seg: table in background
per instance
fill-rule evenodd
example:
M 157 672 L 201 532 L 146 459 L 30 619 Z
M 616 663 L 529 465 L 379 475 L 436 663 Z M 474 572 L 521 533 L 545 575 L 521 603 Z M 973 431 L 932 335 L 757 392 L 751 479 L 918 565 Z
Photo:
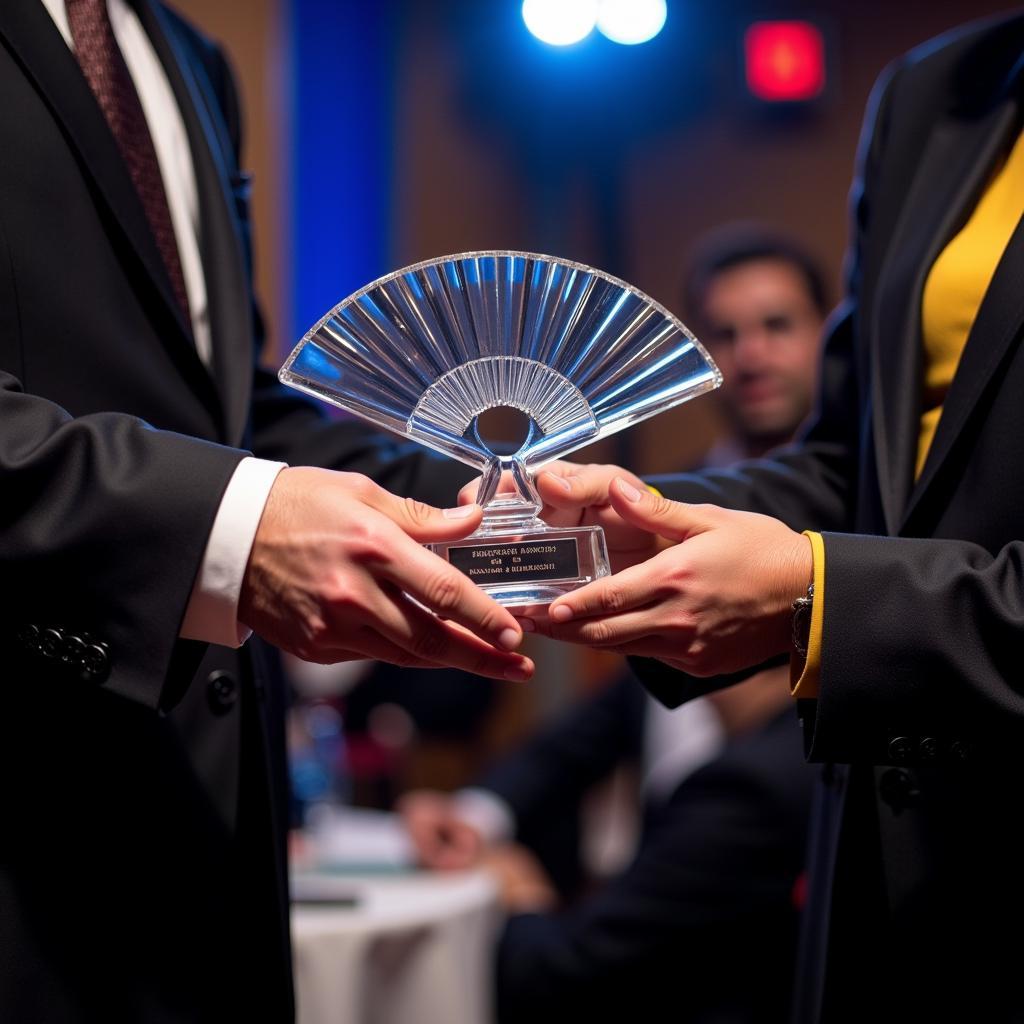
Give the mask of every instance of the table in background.
M 493 1019 L 493 951 L 501 918 L 494 881 L 481 871 L 452 874 L 421 873 L 331 874 L 312 871 L 293 873 L 292 933 L 298 1024 L 489 1024 Z M 350 896 L 354 905 L 343 905 Z

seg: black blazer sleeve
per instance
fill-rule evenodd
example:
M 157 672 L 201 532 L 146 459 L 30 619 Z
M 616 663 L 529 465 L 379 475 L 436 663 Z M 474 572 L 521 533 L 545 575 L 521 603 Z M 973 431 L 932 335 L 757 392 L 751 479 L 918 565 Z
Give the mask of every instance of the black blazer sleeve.
M 183 654 L 177 635 L 222 493 L 244 452 L 151 427 L 139 419 L 112 412 L 74 418 L 52 402 L 24 393 L 15 377 L 0 371 L 0 564 L 3 568 L 2 617 L 10 657 L 38 657 L 38 637 L 33 631 L 54 627 L 76 636 L 86 635 L 107 646 L 107 666 L 86 681 L 152 707 L 165 701 L 164 686 L 174 658 Z

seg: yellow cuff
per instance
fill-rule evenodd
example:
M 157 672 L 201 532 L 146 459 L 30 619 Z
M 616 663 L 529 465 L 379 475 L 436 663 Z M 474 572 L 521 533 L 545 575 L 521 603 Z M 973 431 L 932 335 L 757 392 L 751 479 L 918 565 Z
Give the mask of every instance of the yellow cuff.
M 812 548 L 814 593 L 807 656 L 805 660 L 794 652 L 791 656 L 790 665 L 791 691 L 795 698 L 817 698 L 819 690 L 825 590 L 825 553 L 823 539 L 819 533 L 804 531 L 803 535 L 808 537 Z

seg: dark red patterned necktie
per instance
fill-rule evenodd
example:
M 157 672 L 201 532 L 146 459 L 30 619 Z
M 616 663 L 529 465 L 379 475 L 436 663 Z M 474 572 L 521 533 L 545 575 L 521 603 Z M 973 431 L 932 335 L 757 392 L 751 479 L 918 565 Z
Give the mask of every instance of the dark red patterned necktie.
M 170 280 L 174 295 L 185 316 L 186 323 L 190 324 L 189 306 L 179 254 L 159 164 L 140 100 L 129 71 L 116 41 L 105 0 L 66 0 L 66 8 L 77 59 L 110 127 L 140 199 Z

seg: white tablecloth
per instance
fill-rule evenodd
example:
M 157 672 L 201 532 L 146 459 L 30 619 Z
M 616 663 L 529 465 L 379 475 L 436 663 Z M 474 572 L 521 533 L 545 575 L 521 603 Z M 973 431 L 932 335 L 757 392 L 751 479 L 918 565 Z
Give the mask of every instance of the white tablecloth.
M 322 875 L 311 872 L 293 874 L 292 929 L 298 1024 L 488 1024 L 492 1019 L 492 957 L 500 918 L 494 881 L 480 871 L 455 874 Z M 327 899 L 354 897 L 354 907 L 301 901 L 314 898 Z

